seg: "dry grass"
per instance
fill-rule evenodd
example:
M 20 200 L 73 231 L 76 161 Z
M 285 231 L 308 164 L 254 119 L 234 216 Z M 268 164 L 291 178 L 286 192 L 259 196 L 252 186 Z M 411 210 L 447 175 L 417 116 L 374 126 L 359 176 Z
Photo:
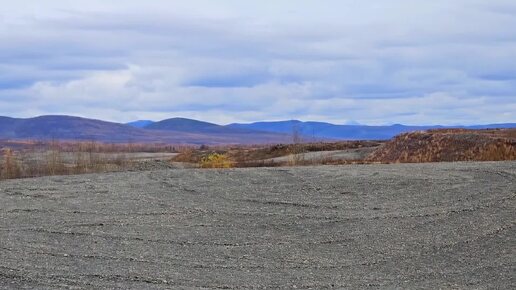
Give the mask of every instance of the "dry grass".
M 196 163 L 200 162 L 201 158 L 202 158 L 193 147 L 181 147 L 179 151 L 179 155 L 176 156 L 173 160 L 173 161 L 178 162 L 183 162 Z
M 402 134 L 387 142 L 377 141 L 350 141 L 326 143 L 322 142 L 312 143 L 297 143 L 262 146 L 241 146 L 217 147 L 189 148 L 177 156 L 174 161 L 198 164 L 207 156 L 214 153 L 223 154 L 232 161 L 234 167 L 267 167 L 290 166 L 323 165 L 363 164 L 380 163 L 430 162 L 451 161 L 487 161 L 516 160 L 516 129 L 471 130 L 457 129 L 444 129 Z M 355 160 L 333 159 L 329 157 L 305 160 L 302 153 L 325 151 L 336 151 L 363 148 L 366 147 L 379 147 L 366 158 Z M 273 158 L 291 156 L 285 161 L 274 161 Z
M 179 148 L 175 146 L 142 144 L 107 144 L 92 142 L 30 142 L 26 141 L 22 142 L 5 142 L 4 140 L 3 145 L 15 145 L 16 151 L 5 146 L 0 155 L 0 179 L 8 179 L 58 175 L 66 175 L 90 173 L 96 173 L 127 170 L 132 168 L 134 162 L 125 154 L 140 152 L 150 153 L 173 152 Z
M 104 143 L 93 141 L 52 141 L 30 140 L 0 140 L 0 148 L 10 148 L 17 151 L 31 151 L 46 150 L 50 148 L 57 148 L 62 152 L 75 152 L 80 151 L 84 152 L 107 153 L 137 153 L 141 152 L 152 153 L 158 153 L 179 152 L 185 145 L 156 144 L 146 143 L 118 143 L 114 144 L 110 143 Z
M 0 179 L 10 179 L 19 177 L 21 174 L 21 170 L 20 165 L 14 154 L 13 150 L 12 150 L 8 148 L 2 150 L 3 159 L 2 166 L 0 172 Z
M 172 161 L 177 162 L 184 162 L 194 164 L 200 164 L 203 159 L 212 154 L 221 154 L 227 157 L 232 163 L 234 167 L 270 167 L 304 165 L 339 164 L 346 164 L 363 162 L 363 160 L 346 161 L 342 160 L 334 160 L 330 158 L 323 158 L 319 160 L 305 160 L 302 153 L 326 151 L 330 151 L 354 149 L 379 146 L 383 142 L 377 141 L 343 141 L 341 142 L 335 142 L 327 143 L 323 142 L 309 143 L 299 143 L 270 145 L 240 146 L 203 146 L 202 148 L 186 147 L 182 149 L 179 155 L 175 157 Z M 273 161 L 271 159 L 284 156 L 289 156 L 288 161 L 284 162 Z
M 36 160 L 29 158 L 22 153 L 15 154 L 9 149 L 5 149 L 2 158 L 2 163 L 0 179 L 8 179 L 60 175 L 65 175 L 104 172 L 124 169 L 128 161 L 118 157 L 114 159 L 101 158 L 97 155 L 89 154 L 85 154 L 81 152 L 74 153 L 75 157 L 71 162 L 64 159 L 62 152 L 54 150 L 49 151 L 45 153 L 41 153 L 42 157 Z
M 453 161 L 491 161 L 516 160 L 516 129 L 480 130 L 447 129 L 445 130 L 432 130 L 424 132 L 417 132 L 402 134 L 396 137 L 372 153 L 366 160 L 387 163 L 407 163 Z
M 255 167 L 359 164 L 370 163 L 430 162 L 449 161 L 483 161 L 516 160 L 516 129 L 484 130 L 455 130 L 447 129 L 402 134 L 385 143 L 380 141 L 358 141 L 303 143 L 251 146 L 222 146 L 212 147 L 204 146 L 196 147 L 176 145 L 148 144 L 105 144 L 93 142 L 50 142 L 28 141 L 0 141 L 0 148 L 3 147 L 0 156 L 0 179 L 20 178 L 53 175 L 62 175 L 130 170 L 135 161 L 127 156 L 134 152 L 163 153 L 180 152 L 170 161 L 189 163 L 193 167 L 210 168 Z M 330 156 L 304 160 L 304 153 L 324 151 L 337 151 L 362 148 L 379 147 L 365 159 L 355 160 L 334 159 Z M 274 158 L 291 156 L 284 161 L 275 161 Z

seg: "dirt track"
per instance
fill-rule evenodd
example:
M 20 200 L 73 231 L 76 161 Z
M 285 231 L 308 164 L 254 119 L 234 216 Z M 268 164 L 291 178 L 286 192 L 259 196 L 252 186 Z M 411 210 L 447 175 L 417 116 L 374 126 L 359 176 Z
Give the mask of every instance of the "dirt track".
M 516 265 L 515 243 L 516 189 L 516 162 L 495 163 L 458 163 L 290 168 L 219 170 L 171 170 L 44 178 L 0 182 L 0 288 L 101 288 L 134 289 L 190 288 L 372 288 L 435 289 L 439 288 L 514 289 Z

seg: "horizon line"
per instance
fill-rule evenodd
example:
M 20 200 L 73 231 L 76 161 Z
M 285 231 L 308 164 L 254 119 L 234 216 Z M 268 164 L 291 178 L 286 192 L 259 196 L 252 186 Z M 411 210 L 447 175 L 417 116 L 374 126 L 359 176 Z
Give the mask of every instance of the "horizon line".
M 378 127 L 400 126 L 411 127 L 465 127 L 478 126 L 497 125 L 516 124 L 516 121 L 510 122 L 503 122 L 499 123 L 495 122 L 468 124 L 470 125 L 460 124 L 436 124 L 414 125 L 409 124 L 395 123 L 376 125 L 365 124 L 358 122 L 355 124 L 345 124 L 333 123 L 329 121 L 318 121 L 310 120 L 290 119 L 266 120 L 226 123 L 228 124 L 221 124 L 209 121 L 185 117 L 176 116 L 156 121 L 148 119 L 138 119 L 127 122 L 123 122 L 90 117 L 86 117 L 83 115 L 55 114 L 44 114 L 42 115 L 38 115 L 31 117 L 11 117 L 13 116 L 0 115 L 0 117 L 16 119 L 25 119 L 23 120 L 45 117 L 68 117 L 85 119 L 127 125 L 140 121 L 149 121 L 155 123 L 173 119 L 183 119 L 209 123 L 221 126 L 227 126 L 235 124 L 245 124 L 245 125 L 257 123 L 266 123 L 289 122 L 314 123 L 324 123 L 339 126 L 355 126 Z

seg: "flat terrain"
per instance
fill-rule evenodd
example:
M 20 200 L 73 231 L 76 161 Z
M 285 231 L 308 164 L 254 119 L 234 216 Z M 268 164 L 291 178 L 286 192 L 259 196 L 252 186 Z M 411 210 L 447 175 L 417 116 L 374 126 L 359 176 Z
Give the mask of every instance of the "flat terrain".
M 386 165 L 362 165 L 221 170 L 179 169 L 0 181 L 0 288 L 45 289 L 49 288 L 130 289 L 196 288 L 303 288 L 454 289 L 515 289 L 516 235 L 514 226 L 516 218 L 516 162 L 487 162 Z
M 111 160 L 122 159 L 130 161 L 138 161 L 161 160 L 169 160 L 174 157 L 178 155 L 178 153 L 147 153 L 143 152 L 133 153 L 98 153 L 78 152 L 59 152 L 59 156 L 64 163 L 74 163 L 76 160 L 78 155 L 82 156 L 83 158 L 91 156 L 93 158 L 105 160 Z M 24 162 L 40 162 L 44 161 L 48 159 L 49 154 L 53 153 L 49 151 L 47 152 L 32 152 L 21 154 L 16 154 L 17 156 L 20 155 L 20 160 Z M 3 160 L 3 156 L 0 155 L 0 162 L 4 161 Z
M 342 161 L 343 160 L 364 160 L 368 155 L 374 151 L 378 147 L 367 147 L 363 148 L 358 148 L 342 150 L 323 151 L 309 152 L 303 153 L 272 158 L 263 161 L 283 162 L 287 162 L 292 159 L 306 161 L 312 161 L 314 162 L 326 160 Z

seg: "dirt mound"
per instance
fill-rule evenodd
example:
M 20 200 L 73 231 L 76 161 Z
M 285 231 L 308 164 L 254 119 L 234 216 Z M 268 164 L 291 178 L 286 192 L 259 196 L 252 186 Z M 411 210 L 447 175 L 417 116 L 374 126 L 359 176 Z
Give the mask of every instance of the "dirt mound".
M 435 130 L 423 131 L 401 134 L 381 146 L 368 157 L 366 161 L 391 163 L 457 161 L 487 161 L 516 160 L 516 129 L 475 130 L 455 129 L 446 129 L 442 130 Z

